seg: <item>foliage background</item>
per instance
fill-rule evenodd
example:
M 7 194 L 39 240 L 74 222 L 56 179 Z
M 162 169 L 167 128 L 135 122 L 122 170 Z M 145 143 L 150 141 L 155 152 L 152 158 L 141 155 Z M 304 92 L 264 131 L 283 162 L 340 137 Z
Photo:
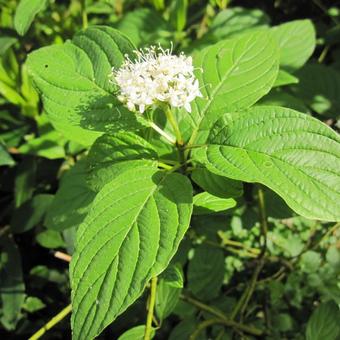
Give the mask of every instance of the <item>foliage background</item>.
M 317 45 L 311 60 L 294 75 L 301 81 L 297 85 L 275 88 L 263 101 L 297 109 L 313 115 L 337 130 L 340 105 L 340 6 L 338 1 L 303 0 L 223 1 L 146 1 L 29 1 L 29 10 L 13 0 L 0 0 L 0 172 L 1 208 L 0 215 L 0 302 L 0 337 L 7 339 L 28 338 L 69 303 L 70 294 L 67 262 L 54 257 L 56 251 L 73 254 L 75 226 L 60 232 L 49 228 L 51 214 L 60 215 L 60 210 L 47 215 L 61 179 L 81 188 L 82 184 L 77 175 L 62 176 L 84 155 L 83 147 L 66 139 L 53 129 L 43 113 L 43 108 L 28 76 L 25 61 L 28 53 L 40 47 L 64 42 L 87 25 L 99 24 L 112 25 L 127 34 L 138 47 L 157 42 L 167 45 L 172 40 L 176 50 L 192 51 L 210 43 L 267 25 L 273 26 L 292 20 L 309 18 L 317 31 Z M 340 260 L 339 225 L 308 220 L 295 215 L 272 191 L 265 190 L 264 195 L 269 223 L 267 246 L 269 251 L 249 302 L 240 318 L 245 324 L 256 319 L 256 326 L 268 329 L 267 339 L 338 339 L 340 319 L 337 307 L 340 302 Z M 160 280 L 155 313 L 162 327 L 157 331 L 157 339 L 188 339 L 197 327 L 215 316 L 207 311 L 207 306 L 230 313 L 251 280 L 257 264 L 255 259 L 260 251 L 257 199 L 253 185 L 246 185 L 244 197 L 239 200 L 237 207 L 212 217 L 194 218 L 190 230 L 173 262 L 179 264 L 166 275 L 176 278 L 175 284 L 165 275 Z M 147 293 L 102 334 L 101 338 L 116 339 L 129 329 L 145 323 Z M 246 333 L 217 325 L 203 330 L 197 338 L 230 339 L 252 338 Z M 70 337 L 70 328 L 67 317 L 44 336 L 50 339 L 66 339 Z M 58 223 L 78 224 L 81 212 L 72 221 L 60 219 Z M 69 201 L 63 203 L 72 211 L 72 187 Z M 180 284 L 183 270 L 184 288 Z

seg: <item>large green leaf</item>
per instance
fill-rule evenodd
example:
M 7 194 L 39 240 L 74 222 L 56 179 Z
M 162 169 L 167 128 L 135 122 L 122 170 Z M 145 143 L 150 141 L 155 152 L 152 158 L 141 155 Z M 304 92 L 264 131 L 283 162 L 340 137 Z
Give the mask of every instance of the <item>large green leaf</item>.
M 230 178 L 250 182 L 258 182 L 266 185 L 282 197 L 291 208 L 301 215 L 311 218 L 331 221 L 340 219 L 340 210 L 338 204 L 340 200 L 340 139 L 337 133 L 319 121 L 311 117 L 293 110 L 277 107 L 257 107 L 238 114 L 227 114 L 217 121 L 210 134 L 204 156 L 207 167 L 211 171 Z
M 72 324 L 74 339 L 92 339 L 97 335 L 132 303 L 140 296 L 149 280 L 163 271 L 175 253 L 182 238 L 189 225 L 192 208 L 192 189 L 189 180 L 181 174 L 160 171 L 155 167 L 147 167 L 125 171 L 105 186 L 96 197 L 89 213 L 78 232 L 76 251 L 71 262 L 71 280 L 73 292 L 73 307 Z
M 220 116 L 225 112 L 247 108 L 253 104 L 268 92 L 272 86 L 277 76 L 279 53 L 275 42 L 270 37 L 269 33 L 262 32 L 250 33 L 238 38 L 221 42 L 206 48 L 199 53 L 194 60 L 195 66 L 203 70 L 197 70 L 197 77 L 202 88 L 202 93 L 205 98 L 198 98 L 191 104 L 192 108 L 192 113 L 187 115 L 194 130 L 191 142 L 201 143 L 205 141 L 212 124 Z
M 278 42 L 280 49 L 280 67 L 289 71 L 294 71 L 304 65 L 304 64 L 312 54 L 315 48 L 316 43 L 315 30 L 311 20 L 295 20 L 272 28 L 271 31 L 273 36 Z
M 16 9 L 14 19 L 14 26 L 19 35 L 25 35 L 35 17 L 40 11 L 44 10 L 48 2 L 47 0 L 21 0 L 19 4 Z
M 39 49 L 28 56 L 27 66 L 37 87 L 41 94 L 45 109 L 53 125 L 68 138 L 85 145 L 89 145 L 104 132 L 113 132 L 125 129 L 131 129 L 140 127 L 136 115 L 125 108 L 114 95 L 115 87 L 109 80 L 108 76 L 112 67 L 118 68 L 123 61 L 125 54 L 131 54 L 134 47 L 128 39 L 112 28 L 104 26 L 93 26 L 78 33 L 71 41 L 61 45 L 55 45 Z

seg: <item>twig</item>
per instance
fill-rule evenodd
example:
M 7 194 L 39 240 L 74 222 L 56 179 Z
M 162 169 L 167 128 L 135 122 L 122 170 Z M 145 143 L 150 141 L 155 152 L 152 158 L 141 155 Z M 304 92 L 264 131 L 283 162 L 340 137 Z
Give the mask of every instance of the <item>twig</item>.
M 71 258 L 73 258 L 69 255 L 60 251 L 56 251 L 54 254 L 54 258 L 55 257 L 62 260 L 67 262 L 71 262 Z
M 258 198 L 259 212 L 261 231 L 261 235 L 263 239 L 262 242 L 261 251 L 257 259 L 257 264 L 252 276 L 250 282 L 248 286 L 242 295 L 232 312 L 230 317 L 233 321 L 238 314 L 243 315 L 250 300 L 255 290 L 258 277 L 264 265 L 265 261 L 266 250 L 267 244 L 267 233 L 268 227 L 266 214 L 265 209 L 265 204 L 264 195 L 263 191 L 261 187 L 259 187 L 258 192 Z
M 196 340 L 198 336 L 201 332 L 203 330 L 206 328 L 215 324 L 221 324 L 230 327 L 236 327 L 237 324 L 237 328 L 243 331 L 256 336 L 259 336 L 263 334 L 263 331 L 258 329 L 241 324 L 239 324 L 230 320 L 215 318 L 212 319 L 209 319 L 204 321 L 200 324 L 198 326 L 196 330 L 191 335 L 189 339 L 190 340 Z
M 330 48 L 330 45 L 325 45 L 325 46 L 322 51 L 318 59 L 318 63 L 323 63 L 323 61 L 324 61 L 327 54 Z
M 151 279 L 150 295 L 147 318 L 145 329 L 144 340 L 150 340 L 151 338 L 152 326 L 152 322 L 154 314 L 154 309 L 156 296 L 157 284 L 157 277 L 155 277 Z
M 212 323 L 218 323 L 226 325 L 226 326 L 235 328 L 254 335 L 259 335 L 263 334 L 263 331 L 259 329 L 239 323 L 229 319 L 223 312 L 216 308 L 207 305 L 199 301 L 185 295 L 181 295 L 180 298 L 195 306 L 201 310 L 205 311 L 213 315 L 217 318 L 207 320 L 207 321 L 216 320 Z M 201 330 L 205 328 L 210 326 L 212 324 L 207 324 L 204 322 L 202 322 Z M 199 332 L 194 337 L 189 339 L 195 339 L 199 333 Z M 194 336 L 195 332 L 191 335 Z
M 49 330 L 64 319 L 71 311 L 71 304 L 67 306 L 64 309 L 55 316 L 41 328 L 28 339 L 30 340 L 36 340 L 40 338 Z
M 314 249 L 318 247 L 328 236 L 332 234 L 339 228 L 340 228 L 340 222 L 337 223 L 330 228 L 321 238 L 321 239 L 312 246 L 311 249 Z

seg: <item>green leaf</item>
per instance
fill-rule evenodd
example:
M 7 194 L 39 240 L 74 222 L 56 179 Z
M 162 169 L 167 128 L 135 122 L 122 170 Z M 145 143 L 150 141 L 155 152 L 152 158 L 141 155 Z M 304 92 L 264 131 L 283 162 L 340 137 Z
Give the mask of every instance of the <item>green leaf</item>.
M 130 163 L 133 161 L 147 159 L 145 160 L 157 159 L 157 154 L 152 145 L 141 137 L 133 133 L 125 132 L 109 135 L 106 134 L 97 139 L 91 148 L 88 155 L 87 160 L 89 171 L 87 178 L 89 184 L 95 191 L 99 191 L 103 186 L 111 180 L 126 167 L 135 166 L 136 162 Z M 143 162 L 138 163 L 143 164 Z
M 198 325 L 197 321 L 193 318 L 187 318 L 182 321 L 173 328 L 171 332 L 168 340 L 185 340 L 189 339 L 191 334 L 197 329 Z M 201 340 L 206 339 L 205 333 L 204 329 L 200 334 L 197 340 Z
M 308 322 L 306 332 L 306 340 L 336 340 L 340 334 L 340 314 L 339 307 L 332 301 L 328 301 L 330 302 L 323 303 L 314 311 L 311 317 Z
M 187 20 L 188 2 L 188 0 L 175 0 L 171 2 L 170 13 L 170 21 L 177 32 L 181 32 L 185 28 Z
M 22 308 L 30 313 L 33 313 L 42 309 L 46 307 L 46 306 L 43 301 L 36 297 L 28 296 L 25 300 L 25 301 L 22 307 L 24 307 Z
M 145 325 L 139 325 L 141 326 L 136 326 L 128 330 L 121 335 L 118 339 L 119 340 L 142 340 L 144 339 L 145 329 Z M 155 330 L 153 328 L 151 334 L 151 339 L 153 338 L 155 334 Z
M 305 101 L 306 104 L 312 109 L 318 113 L 337 118 L 340 116 L 340 100 L 339 96 L 340 88 L 340 73 L 332 67 L 318 64 L 307 65 L 296 73 L 300 80 L 299 84 L 293 87 L 294 94 L 298 97 Z
M 273 87 L 278 87 L 291 84 L 295 84 L 299 82 L 299 79 L 294 76 L 283 70 L 279 70 L 279 72 L 274 84 Z
M 262 11 L 258 9 L 250 9 L 239 7 L 233 7 L 221 11 L 214 17 L 206 34 L 200 39 L 193 42 L 189 47 L 193 49 L 199 48 L 199 49 L 222 40 L 236 37 L 250 31 L 264 29 L 268 27 L 269 19 L 267 15 Z
M 309 111 L 303 100 L 302 100 L 297 96 L 284 92 L 283 92 L 279 89 L 273 89 L 273 90 L 259 101 L 258 105 L 269 106 L 280 106 L 293 109 L 302 112 L 306 113 L 309 112 Z
M 180 270 L 179 266 L 170 266 L 164 273 L 159 280 L 157 286 L 156 296 L 155 309 L 157 315 L 160 320 L 166 319 L 172 312 L 175 308 L 179 300 L 183 285 L 183 275 Z
M 74 339 L 90 339 L 96 336 L 141 295 L 147 282 L 153 277 L 159 274 L 164 270 L 175 253 L 182 238 L 189 225 L 192 208 L 192 189 L 189 180 L 181 174 L 159 171 L 156 167 L 146 166 L 137 170 L 127 170 L 103 187 L 93 203 L 90 212 L 78 231 L 76 251 L 72 258 L 71 267 L 71 277 L 73 304 L 72 325 Z
M 310 273 L 317 272 L 320 268 L 322 261 L 322 259 L 320 253 L 310 250 L 302 254 L 301 258 L 300 263 L 299 262 L 302 271 L 308 273 Z
M 10 222 L 12 233 L 22 233 L 27 231 L 31 229 L 35 226 L 42 221 L 47 211 L 50 206 L 54 196 L 47 194 L 39 194 L 24 203 L 16 210 L 12 216 L 11 223 Z
M 225 263 L 223 250 L 208 245 L 202 244 L 195 249 L 194 256 L 189 263 L 188 272 L 188 288 L 194 295 L 203 300 L 210 300 L 218 296 L 223 283 L 225 267 Z
M 39 130 L 40 136 L 29 140 L 24 144 L 19 147 L 19 152 L 25 154 L 30 154 L 52 159 L 65 158 L 65 152 L 64 147 L 65 141 L 62 136 L 59 132 L 54 130 L 52 126 L 46 121 L 43 126 L 41 126 Z
M 31 198 L 35 189 L 36 179 L 37 165 L 36 160 L 32 157 L 28 157 L 21 162 L 17 169 L 15 181 L 15 206 L 16 208 Z
M 269 188 L 264 188 L 264 194 L 265 202 L 269 202 L 266 205 L 266 213 L 268 217 L 271 217 L 277 219 L 286 219 L 290 218 L 294 215 L 293 211 L 289 208 L 283 199 L 271 190 L 267 189 Z
M 194 205 L 194 209 L 193 214 L 196 215 L 209 214 L 217 212 L 226 211 L 224 210 L 230 209 L 236 206 L 237 202 L 232 198 L 222 198 L 212 195 L 207 192 L 203 192 L 194 196 L 193 201 Z
M 17 42 L 17 38 L 9 36 L 0 36 L 0 57 L 2 57 L 11 46 Z
M 83 221 L 96 194 L 89 186 L 86 181 L 87 170 L 85 161 L 80 161 L 69 171 L 63 176 L 58 190 L 46 215 L 45 224 L 47 228 L 61 231 L 62 230 L 72 227 L 76 227 Z
M 0 142 L 0 166 L 7 165 L 13 165 L 16 163 L 7 151 L 4 145 Z
M 247 182 L 258 182 L 267 186 L 284 199 L 289 206 L 299 214 L 309 218 L 330 221 L 337 221 L 340 217 L 340 212 L 337 203 L 340 199 L 340 137 L 327 126 L 316 119 L 293 110 L 277 107 L 257 107 L 238 114 L 227 114 L 217 121 L 209 136 L 208 145 L 203 152 L 207 168 L 211 171 L 226 177 Z
M 0 238 L 0 298 L 2 306 L 2 313 L 0 321 L 7 330 L 14 330 L 19 319 L 20 319 L 21 315 L 20 311 L 25 299 L 25 287 L 23 277 L 21 259 L 19 251 L 12 237 L 5 235 Z
M 241 196 L 243 193 L 243 187 L 242 182 L 229 179 L 225 177 L 217 175 L 211 172 L 205 168 L 197 168 L 193 170 L 191 177 L 193 181 L 197 184 L 203 189 L 212 195 L 217 196 L 223 198 L 233 198 Z
M 187 115 L 194 129 L 193 135 L 191 138 L 191 144 L 199 143 L 204 143 L 212 125 L 223 113 L 247 108 L 256 102 L 270 90 L 277 76 L 279 53 L 275 42 L 271 39 L 269 34 L 264 32 L 246 34 L 241 37 L 221 42 L 206 48 L 199 53 L 194 60 L 195 67 L 203 69 L 202 71 L 198 69 L 196 74 L 200 84 L 204 98 L 198 98 L 191 104 L 192 108 L 192 112 Z
M 262 11 L 258 9 L 248 9 L 240 7 L 235 7 L 220 11 L 213 20 L 209 29 L 208 35 L 212 34 L 219 40 L 233 37 L 239 34 L 243 34 L 250 30 L 268 27 L 269 19 L 267 15 Z
M 179 264 L 175 264 L 177 265 L 171 265 L 163 272 L 161 277 L 166 283 L 168 285 L 175 288 L 183 288 L 184 284 L 183 273 L 181 268 Z
M 312 54 L 315 48 L 316 43 L 315 30 L 311 21 L 306 19 L 307 20 L 297 20 L 282 24 L 271 29 L 272 36 L 277 40 L 280 48 L 280 67 L 289 72 L 294 71 L 303 66 Z
M 37 14 L 45 9 L 48 3 L 48 0 L 20 0 L 20 2 L 16 9 L 14 19 L 14 26 L 19 35 L 23 36 L 28 30 Z
M 131 54 L 134 47 L 128 39 L 112 28 L 104 26 L 93 26 L 76 34 L 72 41 L 61 45 L 54 45 L 42 48 L 28 55 L 27 66 L 34 82 L 41 94 L 45 109 L 53 126 L 68 138 L 84 145 L 89 145 L 104 132 L 114 132 L 126 129 L 136 129 L 141 127 L 136 115 L 125 108 L 114 95 L 115 86 L 111 84 L 108 77 L 112 67 L 118 68 L 123 61 L 125 54 Z
M 42 247 L 54 249 L 54 248 L 65 247 L 65 243 L 60 233 L 60 232 L 53 230 L 46 230 L 42 232 L 41 232 L 36 236 L 36 240 Z
M 115 26 L 118 30 L 127 35 L 131 40 L 137 47 L 141 47 L 146 46 L 152 44 L 159 43 L 163 46 L 169 45 L 169 39 L 167 39 L 165 35 L 163 38 L 164 33 L 170 30 L 168 23 L 155 11 L 148 8 L 141 8 L 134 11 L 128 12 Z

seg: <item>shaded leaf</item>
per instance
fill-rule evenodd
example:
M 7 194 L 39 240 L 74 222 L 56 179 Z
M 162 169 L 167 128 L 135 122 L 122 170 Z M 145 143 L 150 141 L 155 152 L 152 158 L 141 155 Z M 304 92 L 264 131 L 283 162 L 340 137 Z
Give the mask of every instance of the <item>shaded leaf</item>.
M 192 173 L 191 177 L 193 181 L 197 184 L 203 189 L 212 195 L 224 198 L 238 197 L 242 195 L 243 191 L 243 187 L 242 182 L 237 181 L 229 179 L 225 177 L 217 175 L 211 172 L 205 168 L 195 168 Z
M 89 186 L 86 181 L 87 170 L 85 161 L 80 161 L 62 177 L 60 186 L 48 211 L 45 220 L 45 224 L 48 228 L 60 231 L 72 227 L 76 227 L 83 221 L 96 194 Z
M 295 74 L 299 77 L 299 84 L 293 87 L 294 94 L 302 99 L 312 109 L 318 113 L 337 118 L 339 117 L 340 107 L 340 99 L 339 95 L 340 87 L 340 73 L 331 67 L 318 64 L 309 64 L 304 67 Z
M 306 340 L 337 340 L 340 333 L 340 314 L 339 307 L 333 301 L 329 301 L 321 304 L 313 313 L 307 324 L 306 335 Z
M 128 162 L 146 159 L 146 160 L 157 159 L 157 154 L 152 145 L 141 137 L 133 133 L 125 132 L 109 135 L 106 134 L 97 139 L 91 148 L 88 155 L 87 160 L 89 171 L 87 178 L 89 184 L 94 190 L 98 191 L 124 169 L 131 166 L 132 167 L 137 166 L 137 162 L 130 164 L 126 164 Z M 138 162 L 138 164 L 143 164 L 143 162 Z
M 38 194 L 31 199 L 22 204 L 14 213 L 12 216 L 11 223 L 10 222 L 12 233 L 22 233 L 28 231 L 34 227 L 43 220 L 46 213 L 49 208 L 54 197 L 53 195 L 45 194 Z
M 0 296 L 2 304 L 2 311 L 1 322 L 4 327 L 9 330 L 14 330 L 18 321 L 22 317 L 20 312 L 25 298 L 25 287 L 23 277 L 21 259 L 19 251 L 15 243 L 11 237 L 3 234 L 0 239 Z
M 208 245 L 202 244 L 195 249 L 194 256 L 189 263 L 188 272 L 188 288 L 194 295 L 203 300 L 209 300 L 218 296 L 223 283 L 225 267 L 224 260 L 224 254 L 222 249 L 216 248 Z

